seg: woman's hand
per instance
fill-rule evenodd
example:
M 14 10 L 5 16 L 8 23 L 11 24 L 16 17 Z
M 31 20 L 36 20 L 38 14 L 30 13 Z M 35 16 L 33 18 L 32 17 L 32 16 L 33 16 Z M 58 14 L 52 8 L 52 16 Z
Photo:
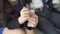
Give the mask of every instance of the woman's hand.
M 20 15 L 21 15 L 18 19 L 19 24 L 22 24 L 29 19 L 30 15 L 30 12 L 28 8 L 22 7 L 24 8 L 20 11 Z
M 36 14 L 31 12 L 30 17 L 28 21 L 28 25 L 26 26 L 31 27 L 36 27 L 38 23 L 38 16 Z

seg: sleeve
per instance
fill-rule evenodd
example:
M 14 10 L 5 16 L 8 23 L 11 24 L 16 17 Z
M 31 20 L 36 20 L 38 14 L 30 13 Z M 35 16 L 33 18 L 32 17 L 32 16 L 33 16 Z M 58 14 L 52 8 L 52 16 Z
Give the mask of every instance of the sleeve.
M 13 29 L 22 28 L 26 27 L 27 29 L 32 30 L 34 28 L 30 27 L 27 27 L 27 25 L 28 21 L 24 22 L 26 23 L 20 24 L 18 23 L 18 19 L 14 19 L 16 20 L 12 20 L 12 21 L 8 23 L 7 27 L 10 29 Z
M 9 29 L 20 28 L 20 24 L 18 23 L 18 19 L 19 18 L 15 19 L 8 23 L 7 26 Z

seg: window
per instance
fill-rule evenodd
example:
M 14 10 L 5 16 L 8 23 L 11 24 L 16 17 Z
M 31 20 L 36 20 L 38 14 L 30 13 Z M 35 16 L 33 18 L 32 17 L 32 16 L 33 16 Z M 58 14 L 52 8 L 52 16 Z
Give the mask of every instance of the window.
M 55 8 L 59 11 L 60 11 L 60 0 L 54 0 L 52 1 Z

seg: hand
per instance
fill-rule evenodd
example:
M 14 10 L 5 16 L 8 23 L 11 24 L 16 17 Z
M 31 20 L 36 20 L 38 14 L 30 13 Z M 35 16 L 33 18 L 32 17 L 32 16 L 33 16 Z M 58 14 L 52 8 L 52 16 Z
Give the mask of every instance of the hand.
M 24 8 L 20 11 L 20 15 L 21 15 L 18 19 L 19 24 L 22 24 L 29 19 L 30 15 L 30 12 L 28 8 L 22 7 Z
M 36 27 L 38 23 L 38 17 L 35 13 L 31 13 L 30 17 L 28 21 L 28 25 L 26 26 L 31 27 Z

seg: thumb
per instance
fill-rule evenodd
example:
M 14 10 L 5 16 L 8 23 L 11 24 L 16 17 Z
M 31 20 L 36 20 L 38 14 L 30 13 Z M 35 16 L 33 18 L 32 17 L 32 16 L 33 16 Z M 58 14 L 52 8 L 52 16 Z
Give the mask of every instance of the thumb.
M 35 14 L 35 11 L 33 10 L 30 11 Z
M 30 17 L 34 17 L 35 13 L 31 12 L 30 15 Z

